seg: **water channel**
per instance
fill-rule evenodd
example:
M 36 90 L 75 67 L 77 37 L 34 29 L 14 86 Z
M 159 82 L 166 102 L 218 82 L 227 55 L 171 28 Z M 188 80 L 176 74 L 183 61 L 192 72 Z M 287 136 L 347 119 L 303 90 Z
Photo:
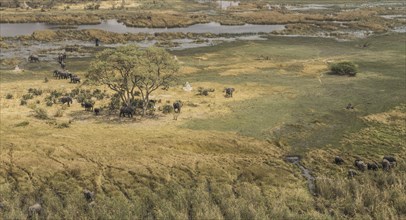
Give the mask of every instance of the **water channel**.
M 219 23 L 213 22 L 202 24 L 197 24 L 186 27 L 170 28 L 156 28 L 134 27 L 128 27 L 116 20 L 107 20 L 100 23 L 101 24 L 84 25 L 80 25 L 69 28 L 79 29 L 77 30 L 92 29 L 96 29 L 118 33 L 152 33 L 178 32 L 189 33 L 205 33 L 209 32 L 215 34 L 232 34 L 255 33 L 270 33 L 274 31 L 279 31 L 285 29 L 285 25 L 256 25 L 252 24 L 236 25 L 228 26 L 230 25 L 222 25 Z M 0 25 L 0 35 L 3 37 L 11 37 L 23 35 L 30 35 L 35 31 L 51 29 L 57 30 L 58 29 L 64 28 L 63 26 L 43 23 L 4 23 Z

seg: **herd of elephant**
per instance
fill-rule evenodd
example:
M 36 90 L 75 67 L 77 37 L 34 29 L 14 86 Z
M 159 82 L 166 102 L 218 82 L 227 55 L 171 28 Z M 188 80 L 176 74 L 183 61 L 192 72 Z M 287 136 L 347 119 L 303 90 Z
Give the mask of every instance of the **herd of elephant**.
M 53 72 L 53 76 L 57 79 L 70 79 L 70 82 L 73 83 L 80 83 L 81 81 L 80 77 L 79 77 L 75 74 L 68 72 L 70 71 L 65 71 L 55 70 Z
M 135 113 L 135 111 L 137 107 L 141 107 L 142 109 L 142 105 L 140 106 L 136 105 L 129 105 L 121 107 L 119 116 L 121 117 L 125 117 L 127 116 L 130 118 L 132 118 Z M 183 105 L 182 101 L 178 100 L 173 103 L 173 108 L 175 113 L 180 113 Z M 157 101 L 156 100 L 149 100 L 148 107 L 149 108 L 154 108 L 155 105 Z M 160 100 L 158 101 L 159 103 L 160 101 Z
M 354 160 L 354 165 L 358 170 L 363 172 L 368 169 L 369 170 L 377 171 L 381 167 L 384 171 L 388 171 L 393 168 L 397 166 L 397 161 L 395 157 L 393 156 L 384 156 L 380 166 L 377 162 L 366 163 L 359 159 Z M 334 160 L 334 164 L 340 165 L 344 163 L 344 161 L 341 157 L 337 156 L 336 156 Z M 356 170 L 350 169 L 349 168 L 348 175 L 349 177 L 353 177 L 358 174 Z
M 102 108 L 94 108 L 94 104 L 90 102 L 86 101 L 85 101 L 81 103 L 81 106 L 87 111 L 95 111 L 93 112 L 97 115 L 100 113 L 101 109 Z M 69 104 L 73 104 L 73 98 L 69 96 L 63 96 L 65 97 L 61 97 L 59 100 L 62 104 L 66 104 L 65 103 L 69 106 L 71 105 Z
M 120 111 L 119 116 L 122 117 L 126 117 L 132 118 L 135 113 L 136 108 L 141 107 L 142 109 L 142 104 L 141 106 L 137 105 L 133 106 L 134 105 L 125 105 L 120 108 Z M 94 104 L 90 102 L 86 101 L 85 101 L 81 103 L 81 106 L 87 111 L 93 111 L 97 116 L 101 112 L 102 108 L 94 108 Z M 73 98 L 69 96 L 64 96 L 59 99 L 60 103 L 62 103 L 62 105 L 66 104 L 69 106 L 74 103 L 73 102 Z M 180 100 L 173 102 L 173 108 L 175 113 L 180 113 L 182 108 L 183 104 Z M 154 100 L 149 100 L 148 107 L 149 109 L 154 108 L 155 104 L 158 101 Z

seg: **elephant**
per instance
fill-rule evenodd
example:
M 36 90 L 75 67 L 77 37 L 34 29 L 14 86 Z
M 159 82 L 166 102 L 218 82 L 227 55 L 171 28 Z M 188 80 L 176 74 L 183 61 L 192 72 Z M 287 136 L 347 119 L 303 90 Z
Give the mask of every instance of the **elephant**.
M 181 107 L 182 109 L 183 103 L 181 101 L 177 101 L 173 103 L 174 112 L 176 113 L 180 113 L 181 111 Z
M 72 105 L 73 101 L 72 98 L 68 96 L 64 96 L 66 97 L 61 97 L 60 100 L 61 103 L 63 104 L 67 103 L 69 107 L 71 103 Z
M 83 189 L 83 193 L 85 198 L 88 202 L 90 202 L 94 200 L 94 192 L 90 191 L 86 189 L 84 191 Z
M 83 102 L 82 102 L 81 106 L 85 108 L 86 111 L 90 111 L 93 110 L 93 103 L 89 102 L 85 102 L 87 101 Z
M 340 156 L 336 156 L 334 160 L 335 164 L 340 165 L 344 163 L 344 161 Z
M 236 90 L 233 88 L 225 88 L 224 90 L 225 94 L 226 92 L 225 97 L 233 97 L 233 92 Z
M 38 203 L 37 203 L 33 205 L 28 208 L 28 216 L 31 217 L 36 214 L 40 214 L 42 210 L 42 206 Z
M 360 171 L 365 171 L 367 169 L 367 165 L 361 160 L 357 159 L 354 164 Z
M 72 77 L 71 78 L 71 83 L 80 83 L 81 81 L 80 82 L 80 77 L 74 76 Z
M 348 172 L 348 177 L 351 178 L 359 174 L 358 173 L 358 172 L 352 169 L 349 169 Z
M 127 106 L 123 106 L 120 110 L 120 117 L 125 117 L 126 115 L 130 118 L 131 117 L 132 119 L 133 115 L 133 114 L 135 114 L 135 112 L 134 108 Z
M 39 62 L 40 61 L 38 56 L 36 55 L 31 55 L 28 57 L 28 61 L 31 62 Z
M 379 167 L 377 163 L 375 162 L 371 163 L 367 163 L 367 166 L 368 170 L 372 170 L 375 171 L 379 169 Z

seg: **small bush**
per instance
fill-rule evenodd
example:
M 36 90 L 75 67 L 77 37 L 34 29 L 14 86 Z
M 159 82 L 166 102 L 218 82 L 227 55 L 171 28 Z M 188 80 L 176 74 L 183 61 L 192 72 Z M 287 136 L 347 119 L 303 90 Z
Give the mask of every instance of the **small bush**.
M 34 109 L 35 114 L 33 115 L 37 118 L 43 120 L 49 119 L 48 114 L 46 110 L 41 108 L 38 108 Z
M 20 105 L 27 105 L 27 101 L 23 99 L 20 101 Z
M 29 93 L 30 94 L 26 94 L 22 96 L 22 99 L 25 100 L 33 99 L 33 95 Z
M 48 83 L 49 81 L 47 77 L 44 78 L 44 83 Z
M 346 61 L 344 62 L 342 62 L 331 65 L 330 69 L 332 74 L 339 75 L 344 75 L 355 76 L 358 70 L 357 71 L 357 67 L 354 63 Z
M 9 94 L 6 95 L 6 99 L 13 99 L 13 95 L 9 93 Z
M 17 127 L 23 127 L 29 125 L 29 122 L 28 121 L 25 121 L 18 123 L 14 126 Z
M 39 104 L 41 103 L 40 100 L 36 100 L 36 103 Z
M 62 123 L 57 125 L 57 128 L 69 128 L 70 127 L 69 123 L 64 122 Z
M 96 98 L 97 100 L 101 100 L 104 99 L 105 95 L 106 96 L 105 92 L 103 92 L 99 89 L 95 89 L 93 92 L 92 96 Z
M 50 107 L 54 104 L 51 100 L 47 100 L 46 102 L 46 106 Z
M 74 98 L 75 97 L 80 93 L 80 90 L 77 88 L 72 90 L 71 89 L 70 96 Z
M 100 4 L 92 3 L 93 4 L 89 4 L 84 7 L 85 10 L 98 10 L 100 6 Z
M 209 95 L 209 92 L 214 92 L 215 90 L 216 89 L 208 88 L 199 87 L 198 90 L 198 95 L 207 96 Z
M 55 90 L 51 92 L 50 95 L 52 97 L 58 98 L 58 97 L 62 96 L 62 92 L 60 92 L 56 90 Z
M 36 96 L 38 96 L 42 95 L 43 91 L 41 89 L 29 88 L 28 91 L 28 93 L 30 93 Z
M 173 113 L 174 111 L 174 109 L 172 105 L 164 105 L 162 108 L 162 112 L 165 114 Z
M 119 94 L 115 94 L 111 97 L 110 102 L 108 108 L 111 110 L 116 110 L 120 108 L 121 106 L 121 100 Z

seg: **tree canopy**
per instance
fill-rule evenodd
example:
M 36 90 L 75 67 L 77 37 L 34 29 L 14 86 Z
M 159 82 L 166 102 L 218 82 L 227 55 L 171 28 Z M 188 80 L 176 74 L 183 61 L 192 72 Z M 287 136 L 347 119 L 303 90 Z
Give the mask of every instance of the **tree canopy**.
M 146 49 L 142 49 L 134 45 L 130 45 L 112 49 L 108 49 L 101 52 L 96 55 L 96 59 L 91 63 L 86 78 L 92 83 L 100 85 L 105 85 L 118 94 L 123 102 L 128 106 L 139 95 L 143 103 L 143 114 L 144 114 L 150 99 L 150 95 L 159 88 L 168 87 L 175 81 L 179 69 L 179 65 L 176 59 L 164 49 L 155 47 L 150 47 Z

